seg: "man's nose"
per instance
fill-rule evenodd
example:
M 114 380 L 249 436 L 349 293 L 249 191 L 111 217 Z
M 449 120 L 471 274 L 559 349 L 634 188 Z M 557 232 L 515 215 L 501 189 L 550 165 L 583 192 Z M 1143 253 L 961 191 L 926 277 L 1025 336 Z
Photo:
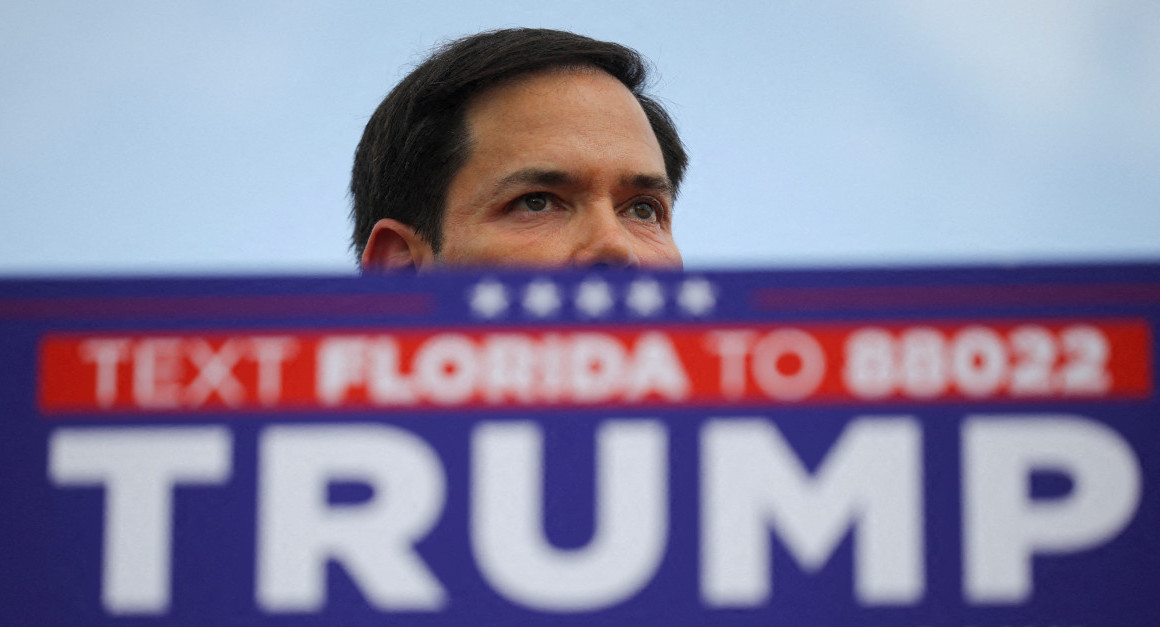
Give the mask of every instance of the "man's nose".
M 582 215 L 582 223 L 579 227 L 578 241 L 572 259 L 572 265 L 579 267 L 606 266 L 622 268 L 639 266 L 639 260 L 633 248 L 631 236 L 613 207 L 601 205 L 592 207 Z

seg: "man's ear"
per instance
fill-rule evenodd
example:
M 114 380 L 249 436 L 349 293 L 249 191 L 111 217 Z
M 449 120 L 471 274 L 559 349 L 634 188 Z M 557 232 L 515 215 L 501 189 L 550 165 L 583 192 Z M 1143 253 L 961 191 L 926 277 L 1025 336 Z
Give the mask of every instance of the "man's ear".
M 379 220 L 373 228 L 363 252 L 361 260 L 361 265 L 364 272 L 382 271 L 393 272 L 411 269 L 422 271 L 433 267 L 435 257 L 430 245 L 417 235 L 413 228 L 397 220 L 386 218 Z

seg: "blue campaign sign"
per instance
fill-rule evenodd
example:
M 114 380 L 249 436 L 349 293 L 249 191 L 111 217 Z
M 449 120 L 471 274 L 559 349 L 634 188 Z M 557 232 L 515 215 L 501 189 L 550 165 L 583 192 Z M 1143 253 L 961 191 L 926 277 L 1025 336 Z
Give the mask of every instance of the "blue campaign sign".
M 1160 624 L 1160 416 L 1156 376 L 1160 265 L 918 270 L 662 273 L 502 273 L 336 279 L 12 280 L 0 282 L 0 353 L 3 357 L 0 480 L 4 507 L 0 606 L 6 624 L 262 625 L 467 624 L 1147 625 Z

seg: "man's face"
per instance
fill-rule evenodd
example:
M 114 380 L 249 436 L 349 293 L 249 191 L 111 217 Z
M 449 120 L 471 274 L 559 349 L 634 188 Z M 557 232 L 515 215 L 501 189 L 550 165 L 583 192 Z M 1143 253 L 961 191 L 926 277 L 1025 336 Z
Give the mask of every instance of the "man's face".
M 673 197 L 662 153 L 647 118 L 636 99 L 619 81 L 602 71 L 547 71 L 518 78 L 485 91 L 470 104 L 465 116 L 470 139 L 469 158 L 450 183 L 445 204 L 442 248 L 434 263 L 442 265 L 563 267 L 605 264 L 616 267 L 681 267 L 681 259 L 671 232 Z

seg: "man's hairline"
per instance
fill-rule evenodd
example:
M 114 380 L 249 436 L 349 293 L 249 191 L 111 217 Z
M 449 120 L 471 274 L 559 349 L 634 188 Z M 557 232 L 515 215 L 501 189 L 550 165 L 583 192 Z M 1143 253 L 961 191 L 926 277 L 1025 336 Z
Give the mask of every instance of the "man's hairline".
M 629 91 L 637 105 L 645 115 L 650 131 L 660 150 L 664 167 L 663 175 L 667 182 L 670 204 L 675 204 L 677 189 L 669 174 L 665 152 L 647 111 L 640 100 L 641 96 L 615 75 L 594 63 L 581 61 L 551 65 L 512 73 L 489 83 L 483 88 L 468 95 L 459 108 L 456 123 L 463 135 L 462 144 L 462 151 L 458 156 L 459 164 L 447 179 L 438 208 L 439 216 L 438 241 L 427 241 L 437 262 L 443 246 L 443 239 L 447 216 L 447 205 L 452 185 L 470 159 L 476 144 L 469 122 L 471 109 L 485 94 L 523 79 L 542 75 L 561 74 L 603 74 L 612 78 Z

